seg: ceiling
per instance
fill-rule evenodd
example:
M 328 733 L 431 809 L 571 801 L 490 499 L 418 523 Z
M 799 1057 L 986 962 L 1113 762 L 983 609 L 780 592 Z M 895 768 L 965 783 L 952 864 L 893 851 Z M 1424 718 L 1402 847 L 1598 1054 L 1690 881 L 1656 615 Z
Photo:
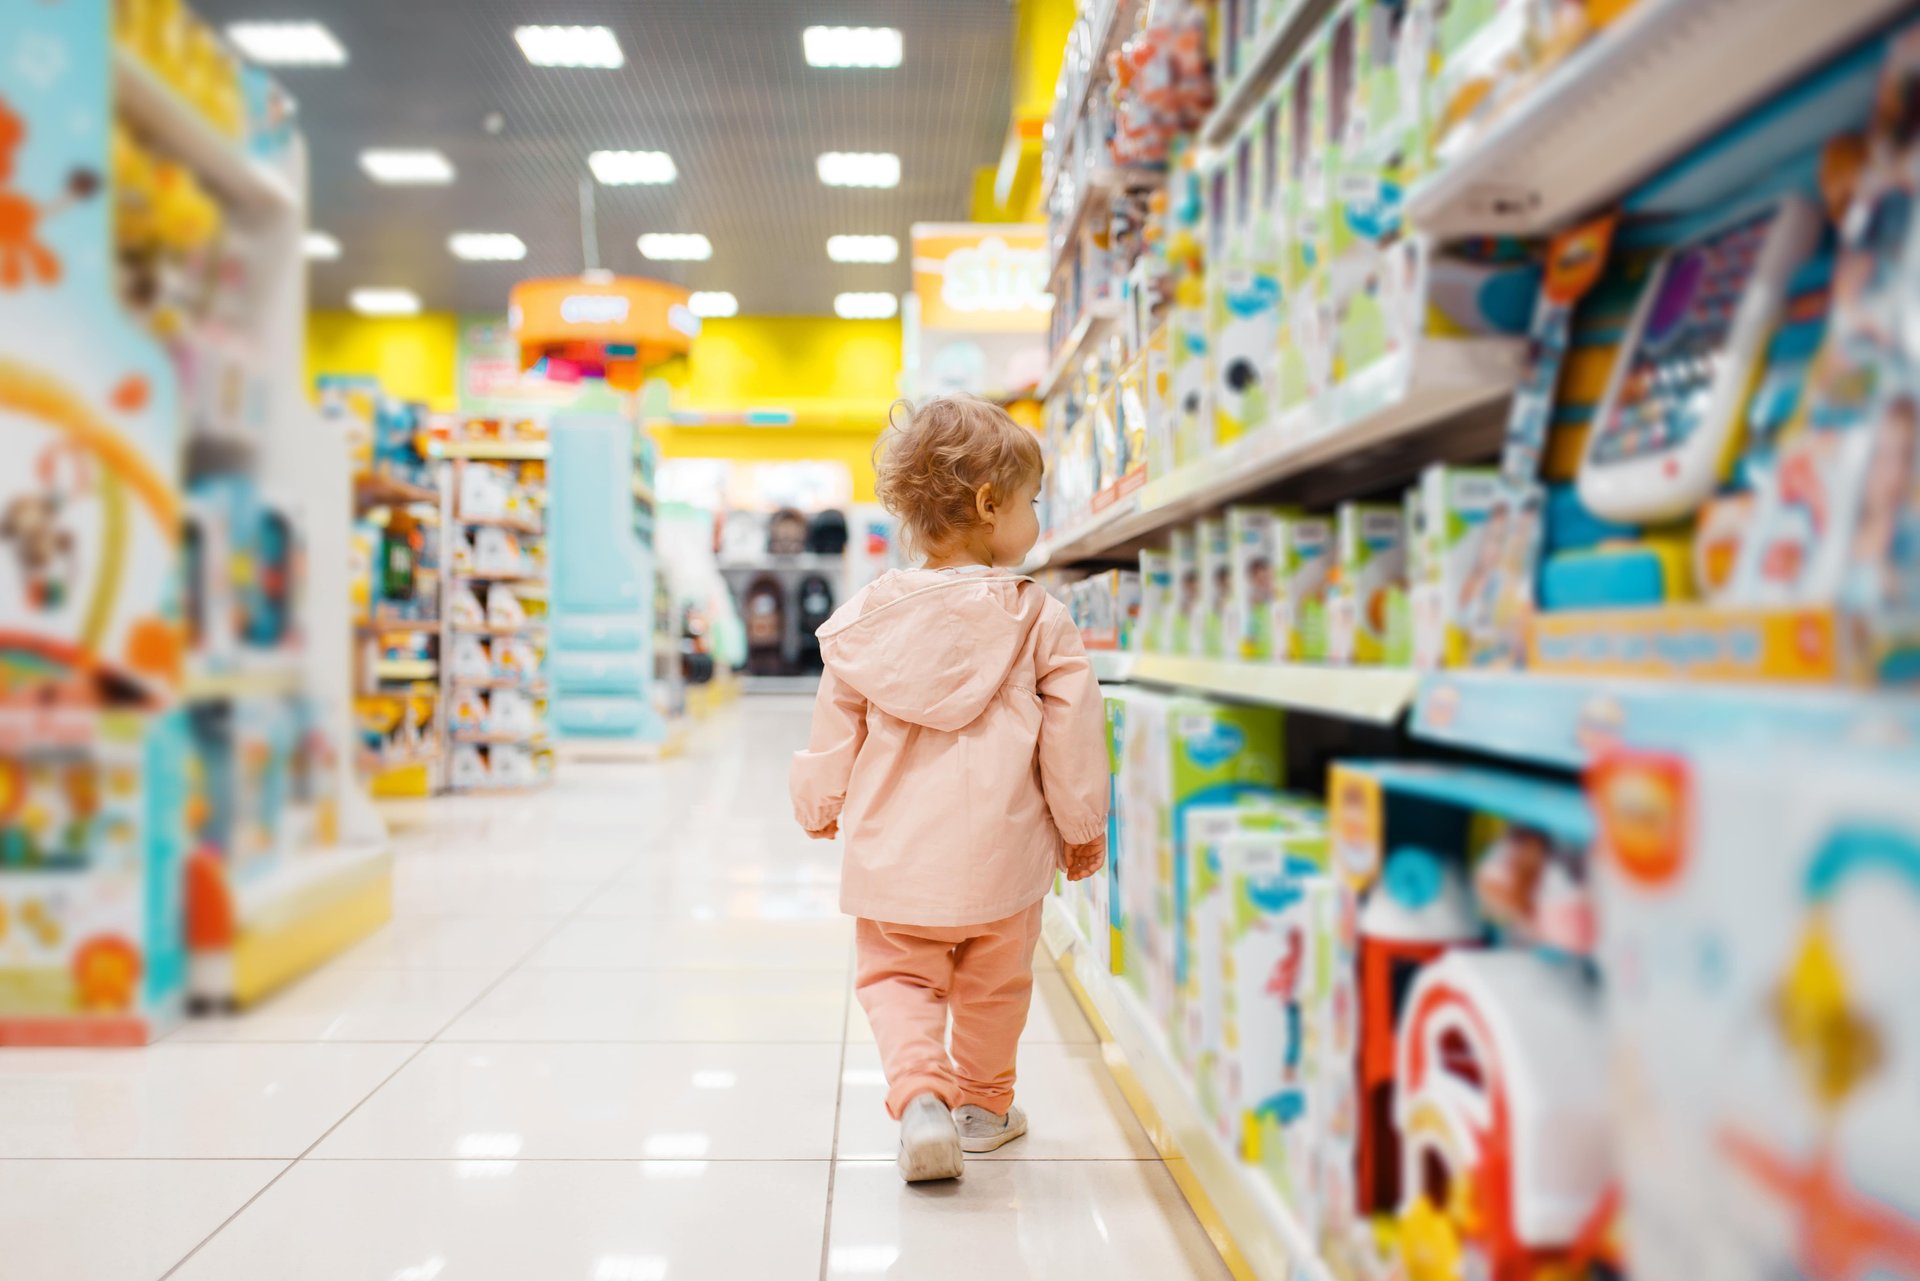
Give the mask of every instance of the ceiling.
M 975 167 L 996 163 L 1009 121 L 1012 54 L 1009 0 L 196 0 L 195 8 L 217 25 L 244 19 L 318 18 L 350 51 L 346 67 L 276 69 L 300 103 L 311 154 L 312 225 L 342 241 L 341 261 L 314 264 L 310 298 L 315 309 L 339 308 L 356 286 L 399 286 L 417 290 L 429 309 L 499 311 L 519 278 L 578 273 L 582 264 L 578 184 L 593 149 L 665 150 L 680 174 L 669 186 L 595 187 L 601 266 L 736 294 L 743 314 L 830 314 L 836 292 L 910 288 L 907 237 L 912 222 L 965 219 Z M 618 70 L 539 68 L 528 65 L 511 36 L 516 24 L 603 24 L 614 28 L 628 61 Z M 904 65 L 894 70 L 817 69 L 802 58 L 801 30 L 813 24 L 894 26 L 904 31 Z M 364 147 L 436 147 L 450 156 L 459 177 L 448 187 L 384 187 L 363 176 L 356 159 Z M 815 157 L 825 151 L 891 151 L 902 157 L 902 183 L 892 190 L 827 188 L 816 178 Z M 460 262 L 445 247 L 453 231 L 512 231 L 530 246 L 526 261 L 494 264 Z M 826 257 L 825 240 L 835 233 L 888 233 L 902 240 L 901 260 L 887 266 L 835 264 Z M 641 257 L 634 242 L 642 231 L 703 232 L 714 245 L 710 261 L 656 264 Z M 484 123 L 495 111 L 505 119 L 497 136 Z

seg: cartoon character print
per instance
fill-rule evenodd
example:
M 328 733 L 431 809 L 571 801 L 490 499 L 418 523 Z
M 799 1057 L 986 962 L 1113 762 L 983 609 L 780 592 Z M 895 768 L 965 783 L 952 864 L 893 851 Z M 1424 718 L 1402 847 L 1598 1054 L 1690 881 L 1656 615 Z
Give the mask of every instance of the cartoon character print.
M 100 186 L 99 176 L 88 169 L 76 169 L 70 176 L 62 198 L 43 207 L 12 187 L 17 154 L 27 139 L 27 123 L 0 98 L 0 290 L 18 290 L 30 284 L 56 286 L 62 278 L 61 260 L 39 237 L 40 226 L 66 208 L 96 194 Z

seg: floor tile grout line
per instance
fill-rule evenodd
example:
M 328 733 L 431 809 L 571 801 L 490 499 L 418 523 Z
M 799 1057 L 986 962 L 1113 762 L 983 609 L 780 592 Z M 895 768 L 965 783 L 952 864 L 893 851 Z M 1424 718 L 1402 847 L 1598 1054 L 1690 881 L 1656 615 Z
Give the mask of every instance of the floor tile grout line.
M 848 980 L 843 997 L 839 1062 L 836 1071 L 835 1098 L 820 1258 L 819 1281 L 827 1281 L 831 1250 L 832 1223 L 839 1157 L 840 1138 L 844 1098 L 846 1064 L 850 1039 L 849 1024 L 854 992 L 856 940 L 849 940 L 846 971 Z
M 552 928 L 486 986 L 426 1041 L 421 1043 L 372 1088 L 241 1205 L 219 1223 L 161 1276 L 157 1281 L 168 1281 L 198 1253 L 322 1144 L 376 1094 L 423 1054 L 448 1029 L 523 965 L 539 949 L 547 944 L 579 911 L 640 861 L 641 856 L 637 855 L 606 879 L 571 912 L 557 920 Z

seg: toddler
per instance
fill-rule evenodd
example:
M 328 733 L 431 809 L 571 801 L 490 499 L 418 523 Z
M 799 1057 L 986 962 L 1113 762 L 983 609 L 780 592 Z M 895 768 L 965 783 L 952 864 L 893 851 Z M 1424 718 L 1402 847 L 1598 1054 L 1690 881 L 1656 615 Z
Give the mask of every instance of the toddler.
M 1013 1103 L 1016 1051 L 1029 1009 L 1042 905 L 1057 866 L 1079 880 L 1104 866 L 1108 783 L 1102 698 L 1066 609 L 1030 579 L 1002 568 L 1021 563 L 1039 535 L 1035 509 L 1043 468 L 1038 439 L 995 405 L 958 395 L 929 402 L 884 441 L 877 491 L 926 567 L 886 573 L 847 602 L 818 632 L 825 666 L 808 747 L 794 756 L 791 781 L 796 818 L 814 839 L 845 838 L 842 910 L 857 919 L 857 992 L 875 1033 L 888 1081 L 887 1111 L 902 1124 L 898 1165 L 907 1182 L 958 1177 L 967 1152 L 988 1152 L 1026 1133 L 1026 1117 Z

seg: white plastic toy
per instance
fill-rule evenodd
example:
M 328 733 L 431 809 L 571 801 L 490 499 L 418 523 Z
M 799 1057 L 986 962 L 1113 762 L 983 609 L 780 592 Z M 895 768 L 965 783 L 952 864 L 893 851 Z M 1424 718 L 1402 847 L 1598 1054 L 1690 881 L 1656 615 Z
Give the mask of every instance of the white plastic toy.
M 526 622 L 525 610 L 515 593 L 507 587 L 495 586 L 488 592 L 486 615 L 486 620 L 491 626 L 503 628 L 517 628 Z
M 1791 276 L 1816 245 L 1823 221 L 1813 204 L 1796 196 L 1674 249 L 1652 268 L 1628 328 L 1585 449 L 1578 480 L 1579 498 L 1596 516 L 1641 525 L 1679 519 L 1697 508 L 1714 490 L 1756 369 L 1781 313 Z

